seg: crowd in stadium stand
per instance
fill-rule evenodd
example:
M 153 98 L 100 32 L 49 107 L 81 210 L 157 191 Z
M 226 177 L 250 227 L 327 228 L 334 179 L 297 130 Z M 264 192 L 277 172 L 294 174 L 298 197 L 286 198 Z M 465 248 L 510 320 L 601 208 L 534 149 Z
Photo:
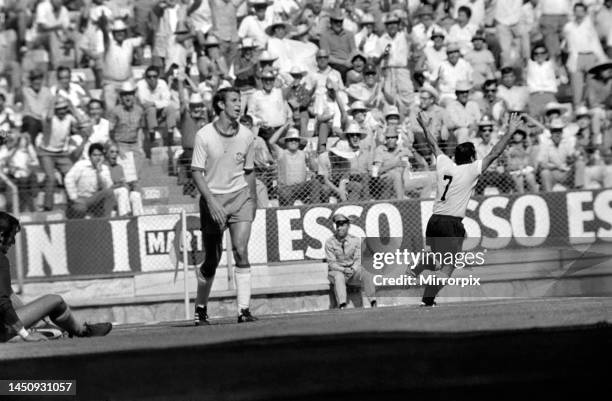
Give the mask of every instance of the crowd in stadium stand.
M 433 157 L 415 117 L 422 112 L 445 153 L 452 156 L 457 143 L 473 141 L 479 158 L 487 154 L 498 139 L 510 112 L 523 112 L 524 124 L 503 156 L 481 176 L 476 193 L 514 193 L 612 187 L 612 0 L 248 0 L 0 0 L 0 209 L 11 208 L 11 181 L 18 188 L 20 212 L 56 210 L 55 192 L 66 192 L 68 218 L 142 214 L 139 175 L 149 165 L 153 147 L 183 146 L 177 163 L 169 162 L 169 174 L 176 175 L 185 195 L 197 196 L 189 170 L 195 132 L 215 118 L 211 101 L 217 89 L 233 86 L 241 92 L 243 115 L 240 121 L 257 135 L 255 159 L 259 207 L 381 199 L 431 198 L 434 188 Z

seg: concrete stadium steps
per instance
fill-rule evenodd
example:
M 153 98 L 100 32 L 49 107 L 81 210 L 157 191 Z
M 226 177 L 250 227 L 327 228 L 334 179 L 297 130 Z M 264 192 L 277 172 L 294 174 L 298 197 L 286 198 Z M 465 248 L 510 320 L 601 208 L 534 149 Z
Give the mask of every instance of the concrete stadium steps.
M 140 173 L 139 180 L 144 193 L 143 202 L 146 205 L 163 204 L 161 205 L 191 204 L 195 202 L 193 198 L 183 195 L 183 187 L 178 184 L 178 180 L 176 176 L 170 176 L 168 166 L 168 147 L 154 147 L 152 150 L 151 160 L 145 160 L 144 165 Z M 182 148 L 179 146 L 174 146 L 170 148 L 172 156 Z M 157 192 L 158 196 L 154 196 Z

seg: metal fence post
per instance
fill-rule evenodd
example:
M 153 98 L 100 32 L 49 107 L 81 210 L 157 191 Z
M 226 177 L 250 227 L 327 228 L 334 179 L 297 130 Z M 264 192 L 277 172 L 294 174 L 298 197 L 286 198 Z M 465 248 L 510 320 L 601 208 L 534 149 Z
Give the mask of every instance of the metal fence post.
M 187 231 L 187 226 L 186 213 L 184 209 L 181 209 L 181 218 L 182 254 L 183 262 L 184 284 L 184 295 L 185 315 L 185 319 L 188 320 L 189 318 L 190 305 L 190 301 L 188 285 L 188 274 L 189 266 L 187 244 L 188 244 Z

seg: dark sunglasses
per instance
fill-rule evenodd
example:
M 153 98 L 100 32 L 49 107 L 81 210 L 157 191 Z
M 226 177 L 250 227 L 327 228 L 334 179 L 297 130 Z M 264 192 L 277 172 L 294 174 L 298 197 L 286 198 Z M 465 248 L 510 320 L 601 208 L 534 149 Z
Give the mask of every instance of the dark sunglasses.
M 398 139 L 398 136 L 387 136 L 386 139 Z
M 341 227 L 341 226 L 349 224 L 349 221 L 340 221 L 335 223 L 336 227 Z
M 151 79 L 153 78 L 157 78 L 158 76 L 157 74 L 151 75 L 150 75 L 151 74 L 147 75 L 147 78 Z
M 486 132 L 490 133 L 494 131 L 493 130 L 492 128 L 484 128 L 483 127 L 482 132 Z

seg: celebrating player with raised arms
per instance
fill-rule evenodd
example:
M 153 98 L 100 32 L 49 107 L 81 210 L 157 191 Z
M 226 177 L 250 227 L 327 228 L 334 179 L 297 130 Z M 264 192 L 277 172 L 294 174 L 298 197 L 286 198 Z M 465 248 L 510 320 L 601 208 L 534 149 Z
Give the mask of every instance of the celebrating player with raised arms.
M 515 112 L 508 118 L 507 131 L 483 160 L 476 160 L 476 151 L 473 142 L 465 142 L 458 145 L 455 150 L 454 162 L 441 151 L 422 114 L 418 113 L 417 120 L 424 132 L 428 143 L 433 150 L 436 157 L 436 177 L 437 189 L 433 209 L 433 213 L 428 222 L 426 229 L 426 244 L 434 253 L 443 255 L 450 253 L 454 255 L 462 250 L 465 231 L 462 221 L 465 216 L 467 207 L 481 173 L 487 169 L 501 154 L 511 139 L 514 132 L 521 126 L 521 116 Z M 434 299 L 443 286 L 436 285 L 427 285 L 422 300 L 422 306 L 431 306 L 435 305 Z M 441 266 L 437 273 L 449 277 L 453 274 L 455 268 L 453 264 Z M 417 276 L 427 266 L 419 266 L 413 271 Z

